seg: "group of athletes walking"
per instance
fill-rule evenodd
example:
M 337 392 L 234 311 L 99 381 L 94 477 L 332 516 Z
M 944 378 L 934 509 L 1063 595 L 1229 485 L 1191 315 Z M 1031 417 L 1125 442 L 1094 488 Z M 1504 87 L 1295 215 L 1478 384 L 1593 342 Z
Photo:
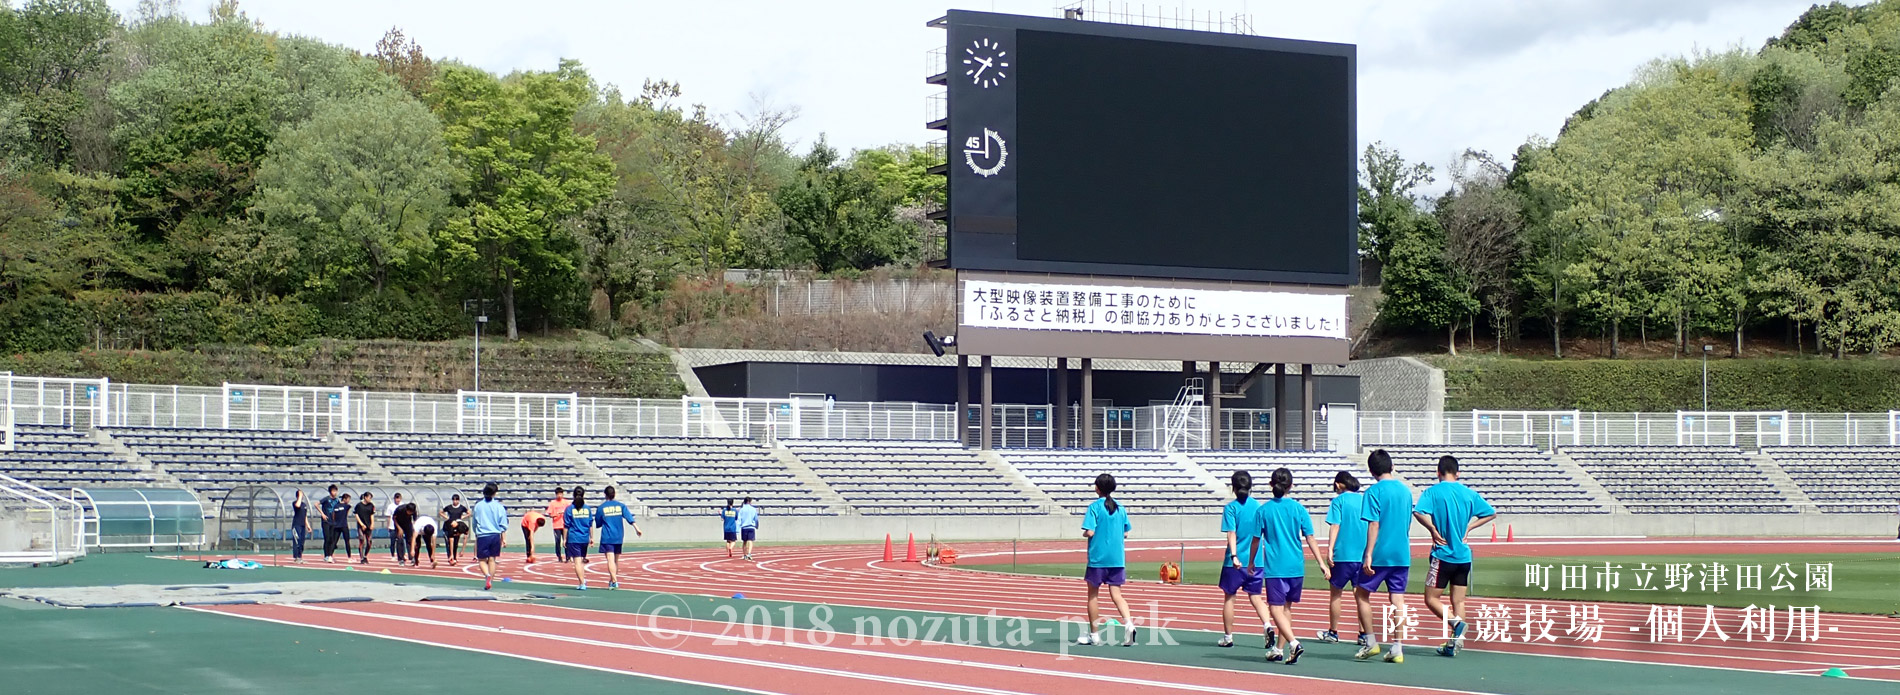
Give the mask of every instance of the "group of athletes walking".
M 1310 514 L 1291 494 L 1294 475 L 1284 466 L 1270 473 L 1268 499 L 1255 496 L 1251 473 L 1237 470 L 1229 480 L 1235 499 L 1225 506 L 1220 527 L 1226 542 L 1219 585 L 1223 593 L 1223 633 L 1216 646 L 1234 647 L 1235 601 L 1244 593 L 1263 623 L 1269 661 L 1295 665 L 1305 651 L 1292 626 L 1292 608 L 1301 601 L 1307 552 L 1330 587 L 1327 628 L 1316 636 L 1323 643 L 1338 643 L 1341 605 L 1349 589 L 1357 606 L 1358 628 L 1356 659 L 1403 663 L 1407 587 L 1411 562 L 1409 542 L 1411 524 L 1418 523 L 1431 538 L 1432 546 L 1424 590 L 1424 604 L 1443 624 L 1448 639 L 1436 652 L 1451 658 L 1462 648 L 1472 556 L 1466 535 L 1495 519 L 1495 510 L 1482 496 L 1459 482 L 1459 464 L 1452 455 L 1439 458 L 1436 483 L 1414 499 L 1411 489 L 1394 474 L 1390 454 L 1377 449 L 1368 456 L 1367 467 L 1375 482 L 1363 489 L 1355 475 L 1341 470 L 1332 481 L 1334 495 L 1326 515 L 1328 552 L 1317 542 Z M 1111 497 L 1117 484 L 1110 474 L 1101 474 L 1095 482 L 1098 499 L 1086 511 L 1082 526 L 1089 549 L 1085 575 L 1089 627 L 1079 644 L 1102 644 L 1104 625 L 1097 602 L 1104 585 L 1127 630 L 1122 644 L 1135 645 L 1138 632 L 1120 587 L 1126 582 L 1124 540 L 1132 527 L 1125 509 Z M 1385 621 L 1374 607 L 1373 596 L 1383 588 L 1399 620 Z

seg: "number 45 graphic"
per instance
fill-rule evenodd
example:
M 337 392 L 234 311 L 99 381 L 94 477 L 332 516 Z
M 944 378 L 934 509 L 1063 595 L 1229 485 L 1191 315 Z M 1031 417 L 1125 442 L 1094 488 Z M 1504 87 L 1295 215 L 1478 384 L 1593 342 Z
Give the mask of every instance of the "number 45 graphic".
M 985 128 L 981 137 L 973 136 L 966 139 L 963 151 L 967 166 L 977 175 L 987 177 L 996 175 L 1005 166 L 1008 156 L 1007 144 L 995 131 Z

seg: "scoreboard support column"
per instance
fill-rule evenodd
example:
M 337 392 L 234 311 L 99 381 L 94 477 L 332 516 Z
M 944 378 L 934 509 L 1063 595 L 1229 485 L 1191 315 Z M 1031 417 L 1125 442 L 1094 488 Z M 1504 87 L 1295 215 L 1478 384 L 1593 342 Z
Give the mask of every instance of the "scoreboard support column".
M 1070 404 L 1068 396 L 1068 357 L 1058 357 L 1056 364 L 1055 410 L 1054 417 L 1056 436 L 1050 439 L 1049 446 L 1053 448 L 1066 448 L 1070 446 Z
M 980 427 L 980 433 L 979 437 L 981 450 L 991 450 L 993 446 L 992 428 L 993 400 L 992 357 L 984 354 L 980 359 L 980 405 L 979 409 Z
M 1094 432 L 1093 389 L 1093 381 L 1092 358 L 1081 358 L 1081 415 L 1082 419 L 1080 448 L 1095 448 Z
M 1223 397 L 1220 375 L 1220 362 L 1210 360 L 1206 379 L 1207 385 L 1205 390 L 1207 406 L 1208 450 L 1222 450 L 1221 402 Z
M 954 420 L 958 442 L 967 447 L 971 443 L 969 433 L 968 420 L 970 400 L 968 368 L 969 364 L 968 355 L 958 354 L 957 359 L 956 374 L 957 386 L 957 409 Z
M 1274 371 L 1273 406 L 1273 448 L 1277 450 L 1288 450 L 1288 441 L 1285 414 L 1288 397 L 1288 380 L 1287 365 L 1283 363 L 1276 363 L 1273 367 Z
M 1314 390 L 1312 377 L 1313 365 L 1303 363 L 1300 382 L 1303 393 L 1302 422 L 1302 429 L 1304 437 L 1304 449 L 1310 451 L 1316 449 L 1316 417 L 1314 403 Z

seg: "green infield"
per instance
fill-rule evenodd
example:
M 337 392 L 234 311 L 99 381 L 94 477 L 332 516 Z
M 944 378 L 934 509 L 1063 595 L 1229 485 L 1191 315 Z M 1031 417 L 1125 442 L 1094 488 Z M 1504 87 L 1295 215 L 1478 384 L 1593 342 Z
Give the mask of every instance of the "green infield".
M 1828 612 L 1894 614 L 1900 610 L 1900 554 L 1785 554 L 1727 555 L 1713 554 L 1674 556 L 1604 556 L 1516 558 L 1480 558 L 1474 565 L 1471 584 L 1473 596 L 1527 599 L 1613 601 L 1741 608 L 1751 605 L 1816 605 Z M 1078 564 L 1005 564 L 967 565 L 972 569 L 1030 574 L 1080 577 L 1084 568 Z M 1209 561 L 1182 564 L 1183 581 L 1192 584 L 1217 584 L 1219 562 Z M 1809 565 L 1830 566 L 1831 589 L 1809 588 Z M 1132 563 L 1127 571 L 1131 579 L 1159 579 L 1159 563 Z M 1410 593 L 1421 593 L 1427 564 L 1419 559 L 1412 568 Z M 1308 562 L 1307 587 L 1324 587 L 1318 568 Z M 1670 566 L 1677 566 L 1673 581 Z

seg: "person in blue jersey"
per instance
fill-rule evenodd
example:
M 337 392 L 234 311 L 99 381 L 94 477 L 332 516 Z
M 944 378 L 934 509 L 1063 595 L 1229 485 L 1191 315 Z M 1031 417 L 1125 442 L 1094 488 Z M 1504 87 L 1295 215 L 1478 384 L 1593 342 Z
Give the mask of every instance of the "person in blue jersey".
M 349 545 L 346 516 L 350 505 L 338 497 L 338 485 L 332 484 L 327 487 L 328 495 L 319 501 L 319 509 L 324 536 L 323 543 L 323 555 L 325 563 L 334 563 L 333 557 L 340 539 L 343 545 L 346 558 L 353 555 Z
M 606 500 L 595 508 L 593 518 L 594 525 L 600 528 L 599 547 L 608 564 L 610 580 L 608 589 L 618 589 L 617 561 L 622 552 L 625 525 L 631 525 L 637 536 L 644 536 L 630 507 L 616 500 L 616 489 L 612 486 L 606 486 L 602 492 Z
M 1254 515 L 1255 525 L 1252 532 L 1255 549 L 1248 565 L 1261 567 L 1267 603 L 1279 638 L 1279 644 L 1269 644 L 1268 661 L 1283 661 L 1287 665 L 1296 665 L 1303 652 L 1303 646 L 1294 636 L 1291 607 L 1300 601 L 1305 573 L 1304 553 L 1310 551 L 1323 576 L 1330 578 L 1330 568 L 1315 539 L 1310 515 L 1302 504 L 1288 495 L 1293 484 L 1293 476 L 1289 469 L 1281 466 L 1272 473 L 1269 484 L 1274 498 L 1262 502 Z
M 492 589 L 493 580 L 497 572 L 497 565 L 508 520 L 506 507 L 494 498 L 499 488 L 492 482 L 483 487 L 483 500 L 475 504 L 471 513 L 475 540 L 475 553 L 485 579 L 485 590 Z
M 1233 638 L 1236 600 L 1238 594 L 1244 590 L 1266 629 L 1268 647 L 1273 645 L 1273 624 L 1265 603 L 1260 598 L 1263 584 L 1260 568 L 1247 569 L 1245 552 L 1250 546 L 1251 530 L 1254 526 L 1253 516 L 1259 505 L 1259 501 L 1251 496 L 1252 477 L 1248 471 L 1235 471 L 1229 481 L 1236 499 L 1227 503 L 1223 511 L 1221 529 L 1225 536 L 1225 552 L 1218 584 L 1224 595 L 1222 606 L 1223 635 L 1215 645 L 1227 649 L 1235 644 Z
M 1382 636 L 1390 641 L 1383 660 L 1390 663 L 1403 663 L 1402 639 L 1404 627 L 1405 597 L 1410 565 L 1409 530 L 1412 523 L 1413 497 L 1409 487 L 1393 473 L 1393 465 L 1388 451 L 1378 449 L 1369 454 L 1367 465 L 1376 482 L 1365 491 L 1361 518 L 1367 522 L 1367 546 L 1362 557 L 1362 568 L 1356 584 L 1355 597 L 1363 627 L 1371 628 L 1375 619 L 1370 595 L 1383 584 L 1395 611 L 1395 620 L 1400 626 L 1397 633 Z M 1354 654 L 1356 659 L 1363 660 L 1382 654 L 1381 635 L 1372 630 L 1367 643 Z
M 723 537 L 728 553 L 728 559 L 733 556 L 735 544 L 738 540 L 739 534 L 739 524 L 738 511 L 734 504 L 734 500 L 728 498 L 724 507 L 720 512 L 723 528 Z
M 576 590 L 586 591 L 587 585 L 584 573 L 588 546 L 592 541 L 593 511 L 586 507 L 584 488 L 576 485 L 573 489 L 571 504 L 562 511 L 562 523 L 565 533 L 564 557 L 572 564 L 577 580 Z
M 1094 485 L 1099 498 L 1086 509 L 1082 527 L 1088 548 L 1084 579 L 1087 586 L 1087 611 L 1089 624 L 1077 644 L 1087 645 L 1104 643 L 1098 631 L 1101 620 L 1099 597 L 1102 585 L 1108 586 L 1110 598 L 1127 629 L 1124 646 L 1134 646 L 1137 635 L 1131 612 L 1121 590 L 1126 581 L 1125 539 L 1132 527 L 1125 508 L 1112 498 L 1117 483 L 1112 475 L 1104 473 L 1097 476 Z
M 1438 654 L 1454 658 L 1461 647 L 1465 629 L 1465 604 L 1473 558 L 1471 549 L 1465 540 L 1469 532 L 1493 521 L 1496 511 L 1481 495 L 1459 482 L 1459 463 L 1455 457 L 1445 454 L 1437 463 L 1438 482 L 1420 494 L 1414 514 L 1419 523 L 1430 532 L 1433 544 L 1424 593 L 1425 605 L 1447 625 L 1451 639 L 1439 647 Z M 1450 611 L 1441 600 L 1441 595 L 1449 586 L 1450 592 Z
M 754 506 L 752 497 L 745 497 L 737 512 L 737 518 L 741 539 L 743 543 L 743 559 L 747 561 L 753 561 L 753 547 L 759 525 L 759 510 Z
M 1323 643 L 1336 643 L 1340 641 L 1338 629 L 1343 596 L 1362 573 L 1362 564 L 1367 538 L 1367 522 L 1362 518 L 1364 499 L 1358 479 L 1348 471 L 1338 471 L 1332 484 L 1336 495 L 1329 505 L 1325 521 L 1329 526 L 1329 546 L 1333 569 L 1329 578 L 1330 590 L 1328 612 L 1329 618 L 1328 629 L 1320 632 L 1318 636 Z M 1371 628 L 1369 615 L 1361 612 L 1358 617 L 1360 625 L 1357 642 L 1360 647 L 1366 646 Z

